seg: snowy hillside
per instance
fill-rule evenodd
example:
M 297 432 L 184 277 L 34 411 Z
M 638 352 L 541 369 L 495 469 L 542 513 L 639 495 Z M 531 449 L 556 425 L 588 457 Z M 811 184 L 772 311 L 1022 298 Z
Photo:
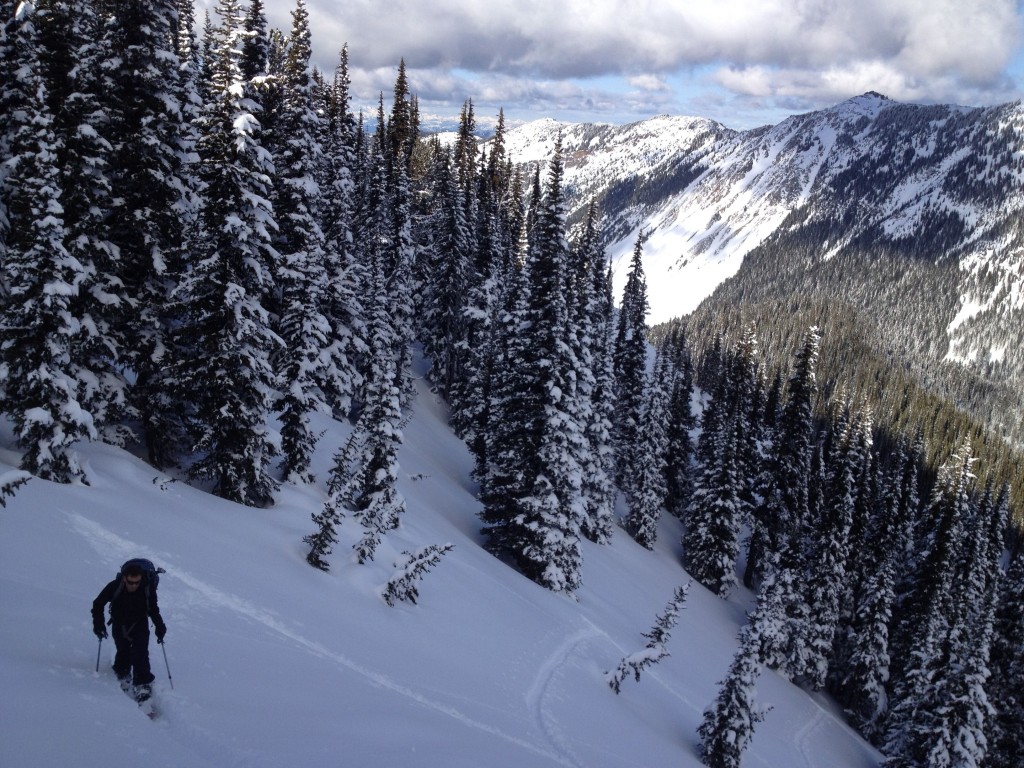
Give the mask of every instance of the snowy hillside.
M 0 764 L 6 768 L 159 766 L 357 766 L 526 768 L 532 766 L 624 767 L 698 766 L 695 729 L 730 661 L 750 597 L 742 592 L 723 602 L 695 583 L 669 643 L 671 656 L 613 695 L 603 675 L 645 644 L 643 635 L 687 576 L 681 566 L 676 522 L 663 519 L 657 550 L 649 553 L 622 533 L 606 548 L 586 543 L 582 587 L 575 600 L 540 588 L 481 549 L 468 453 L 445 425 L 445 412 L 422 385 L 399 457 L 407 509 L 400 528 L 385 538 L 374 564 L 356 565 L 349 553 L 357 534 L 348 520 L 326 574 L 307 566 L 302 540 L 323 500 L 327 465 L 346 430 L 325 420 L 316 464 L 320 483 L 310 487 L 283 486 L 272 509 L 260 510 L 230 504 L 166 477 L 126 452 L 97 443 L 82 449 L 90 486 L 62 486 L 32 479 L 0 512 L 0 735 Z M 160 718 L 150 723 L 119 690 L 111 670 L 112 643 L 102 643 L 99 675 L 89 616 L 90 602 L 125 559 L 146 556 L 168 570 L 160 586 L 173 691 L 159 646 L 151 645 Z M 767 670 L 759 680 L 758 701 L 774 707 L 756 732 L 743 764 L 768 768 L 855 768 L 879 765 L 879 755 L 849 730 L 827 697 L 811 697 Z M 450 541 L 455 548 L 421 583 L 419 605 L 386 606 L 379 593 L 401 551 Z M 0 475 L 19 461 L 6 428 L 0 440 Z
M 822 111 L 794 116 L 774 126 L 737 133 L 709 120 L 691 117 L 659 117 L 626 126 L 577 125 L 541 120 L 511 129 L 505 142 L 510 156 L 520 163 L 549 158 L 558 134 L 562 135 L 571 210 L 577 213 L 593 199 L 600 199 L 611 234 L 610 253 L 616 265 L 627 261 L 639 232 L 648 234 L 644 262 L 649 282 L 652 325 L 690 312 L 721 283 L 739 270 L 744 256 L 771 236 L 795 225 L 790 216 L 799 210 L 807 219 L 820 221 L 848 215 L 838 239 L 821 239 L 820 257 L 825 259 L 858 236 L 897 241 L 926 233 L 930 239 L 945 219 L 954 219 L 958 227 L 943 229 L 931 257 L 955 256 L 963 266 L 963 315 L 970 318 L 982 312 L 1019 311 L 1019 299 L 1007 298 L 1006 280 L 1021 263 L 1021 238 L 999 227 L 1024 207 L 1024 172 L 1020 161 L 1024 140 L 1024 108 L 1019 103 L 985 109 L 901 104 L 870 92 Z M 1002 352 L 997 341 L 988 349 L 971 349 L 967 340 L 954 339 L 954 354 L 962 358 Z M 621 291 L 626 271 L 624 263 L 616 269 L 616 290 Z

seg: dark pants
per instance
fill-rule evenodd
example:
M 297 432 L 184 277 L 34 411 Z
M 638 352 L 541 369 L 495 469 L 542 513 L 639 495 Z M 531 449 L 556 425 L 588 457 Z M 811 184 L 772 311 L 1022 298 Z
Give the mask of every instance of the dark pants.
M 132 674 L 133 684 L 137 686 L 151 683 L 155 677 L 151 671 L 148 651 L 149 635 L 148 621 L 143 620 L 127 626 L 116 624 L 112 624 L 112 633 L 116 648 L 115 658 L 113 668 L 119 679 Z

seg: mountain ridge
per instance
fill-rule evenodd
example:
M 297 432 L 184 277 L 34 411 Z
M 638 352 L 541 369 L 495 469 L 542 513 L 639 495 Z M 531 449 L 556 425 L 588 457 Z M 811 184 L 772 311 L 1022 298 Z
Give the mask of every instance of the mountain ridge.
M 515 162 L 544 163 L 561 134 L 570 222 L 580 221 L 591 199 L 600 203 L 619 296 L 630 253 L 642 233 L 652 325 L 701 310 L 707 315 L 737 302 L 773 299 L 796 293 L 846 301 L 879 321 L 882 343 L 926 380 L 957 375 L 956 368 L 994 388 L 996 396 L 971 408 L 990 429 L 1020 447 L 1019 413 L 994 412 L 1009 403 L 1024 401 L 1024 297 L 1020 288 L 1024 262 L 1024 107 L 1019 101 L 990 107 L 906 104 L 870 91 L 822 110 L 790 116 L 778 124 L 739 132 L 700 117 L 657 117 L 624 126 L 580 125 L 543 121 L 513 128 L 506 137 L 506 151 Z

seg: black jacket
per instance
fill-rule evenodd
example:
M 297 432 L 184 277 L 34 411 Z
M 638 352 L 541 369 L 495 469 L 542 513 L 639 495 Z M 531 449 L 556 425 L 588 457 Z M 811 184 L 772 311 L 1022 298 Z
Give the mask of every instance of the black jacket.
M 165 634 L 166 627 L 160 613 L 155 589 L 145 582 L 134 592 L 129 591 L 121 583 L 120 575 L 103 588 L 93 603 L 92 614 L 94 629 L 102 629 L 104 625 L 104 608 L 110 602 L 111 623 L 117 626 L 129 627 L 141 621 L 146 623 L 147 617 L 152 620 L 159 638 Z

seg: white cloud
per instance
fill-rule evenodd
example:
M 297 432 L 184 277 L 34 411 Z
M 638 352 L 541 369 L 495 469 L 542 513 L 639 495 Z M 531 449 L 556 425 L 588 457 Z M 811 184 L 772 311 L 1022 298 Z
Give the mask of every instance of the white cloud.
M 645 74 L 627 78 L 627 81 L 630 86 L 640 91 L 649 92 L 664 92 L 670 90 L 670 87 L 663 76 L 651 74 Z
M 559 93 L 561 81 L 619 77 L 636 91 L 653 97 L 666 87 L 666 78 L 698 69 L 716 71 L 707 86 L 727 89 L 739 99 L 795 100 L 813 106 L 873 89 L 897 99 L 991 103 L 1021 96 L 1006 72 L 1022 43 L 1022 10 L 1014 0 L 689 0 L 680 3 L 655 0 L 512 0 L 502 3 L 480 0 L 308 0 L 318 67 L 330 71 L 342 44 L 348 42 L 354 83 L 388 92 L 400 58 L 440 95 L 445 90 L 454 95 L 465 85 L 482 86 L 494 97 L 519 95 L 523 103 L 558 104 L 565 101 L 605 103 L 630 101 L 622 96 L 576 86 L 576 93 Z M 267 1 L 271 24 L 288 29 L 292 2 Z M 471 73 L 475 79 L 444 82 L 443 72 L 453 69 Z M 479 90 L 465 95 L 481 99 Z M 380 84 L 385 72 L 391 82 Z

